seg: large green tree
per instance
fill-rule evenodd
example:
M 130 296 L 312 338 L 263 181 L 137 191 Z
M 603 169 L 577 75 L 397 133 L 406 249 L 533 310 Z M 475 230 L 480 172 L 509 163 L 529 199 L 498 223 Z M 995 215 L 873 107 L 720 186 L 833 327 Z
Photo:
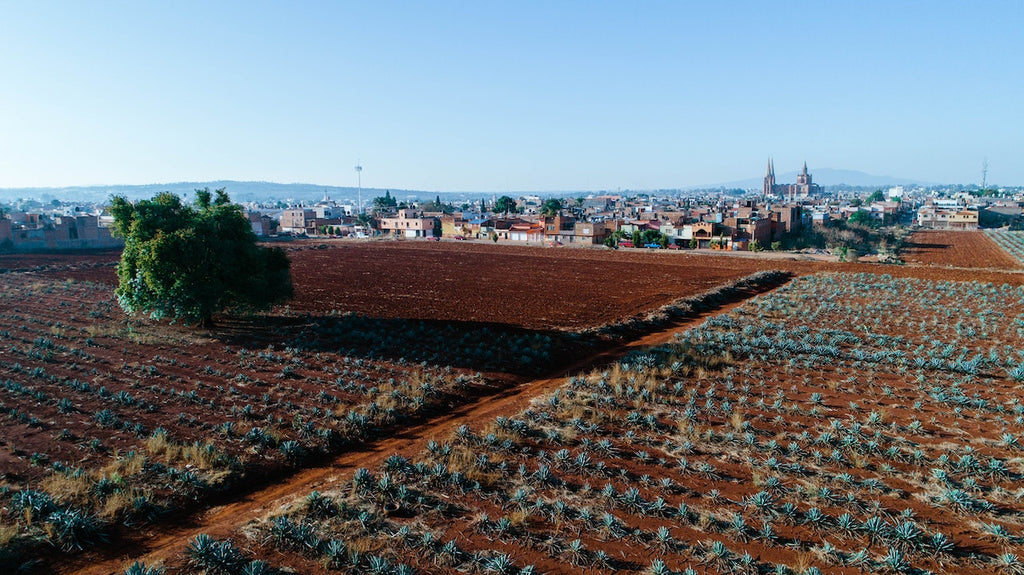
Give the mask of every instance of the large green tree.
M 385 210 L 397 207 L 398 203 L 396 199 L 392 197 L 389 190 L 386 190 L 385 196 L 377 197 L 373 199 L 373 205 L 376 210 Z
M 558 214 L 562 207 L 562 203 L 561 200 L 552 198 L 544 200 L 539 210 L 540 214 L 547 216 L 554 216 Z
M 505 195 L 498 198 L 497 199 L 494 206 L 494 212 L 507 214 L 511 212 L 515 212 L 517 208 L 517 202 L 509 196 Z
M 869 211 L 859 210 L 854 212 L 849 216 L 848 221 L 851 224 L 873 227 L 875 222 Z
M 239 311 L 259 310 L 287 300 L 292 294 L 289 259 L 281 249 L 258 246 L 250 225 L 239 206 L 231 203 L 223 188 L 213 192 L 196 189 L 196 201 L 187 205 L 175 194 L 164 192 L 151 199 L 132 203 L 120 196 L 112 198 L 113 233 L 126 241 L 118 269 L 119 285 L 116 291 L 119 303 L 127 314 L 148 313 L 152 318 L 180 320 L 187 324 L 212 325 L 213 314 L 226 310 Z

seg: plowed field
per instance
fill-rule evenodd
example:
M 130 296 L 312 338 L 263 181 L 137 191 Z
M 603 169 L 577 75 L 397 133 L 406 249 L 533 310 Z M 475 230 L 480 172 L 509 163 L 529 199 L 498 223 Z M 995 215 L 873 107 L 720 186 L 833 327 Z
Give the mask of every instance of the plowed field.
M 1019 284 L 1024 282 L 1020 265 L 980 232 L 919 232 L 913 236 L 906 266 L 812 261 L 788 254 L 714 254 L 625 249 L 614 251 L 595 249 L 550 248 L 458 242 L 372 241 L 295 242 L 287 245 L 296 291 L 289 310 L 318 316 L 333 312 L 392 319 L 410 319 L 458 323 L 473 322 L 546 330 L 579 329 L 621 319 L 762 270 L 776 269 L 800 275 L 822 271 L 870 272 L 925 279 Z M 38 277 L 116 284 L 117 251 L 85 254 L 0 255 L 0 269 L 30 271 Z
M 920 264 L 932 266 L 946 266 L 972 268 L 1021 269 L 1020 263 L 997 245 L 981 231 L 943 231 L 918 231 L 912 235 L 905 256 L 907 264 Z
M 446 244 L 427 246 L 410 242 L 379 242 L 372 244 L 337 244 L 325 249 L 292 252 L 293 273 L 298 285 L 292 309 L 322 314 L 334 311 L 351 311 L 370 316 L 495 323 L 538 329 L 573 329 L 589 327 L 630 316 L 770 267 L 772 263 L 728 258 L 709 266 L 706 258 L 684 254 L 537 248 L 467 244 Z

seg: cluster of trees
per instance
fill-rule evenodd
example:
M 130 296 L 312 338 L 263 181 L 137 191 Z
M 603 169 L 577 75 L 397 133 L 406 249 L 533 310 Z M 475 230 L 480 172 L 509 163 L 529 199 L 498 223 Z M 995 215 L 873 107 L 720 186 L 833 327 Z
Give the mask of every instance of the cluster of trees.
M 854 198 L 849 202 L 852 207 L 859 207 L 863 205 L 878 202 L 882 202 L 886 200 L 884 192 L 879 189 L 873 192 L 864 199 L 858 197 Z M 898 197 L 896 201 L 899 201 Z
M 825 228 L 805 227 L 797 234 L 787 236 L 782 245 L 785 249 L 796 249 L 813 248 L 833 250 L 843 261 L 855 260 L 857 255 L 876 254 L 887 257 L 896 263 L 905 245 L 908 233 L 907 229 L 897 226 L 884 227 L 874 219 L 867 225 L 858 223 L 861 219 L 852 217 L 850 222 L 834 222 L 832 226 Z
M 151 199 L 132 203 L 122 196 L 112 198 L 113 234 L 126 240 L 118 270 L 119 285 L 116 292 L 120 306 L 130 315 L 145 313 L 156 319 L 182 320 L 186 324 L 211 325 L 214 314 L 224 310 L 241 311 L 259 310 L 287 300 L 293 292 L 288 258 L 281 249 L 257 246 L 256 237 L 240 206 L 231 203 L 223 188 L 212 193 L 207 189 L 197 190 L 194 204 L 186 204 L 175 194 L 164 192 Z
M 375 210 L 377 211 L 386 210 L 399 207 L 396 199 L 390 195 L 390 191 L 386 190 L 385 196 L 381 196 L 374 198 L 372 203 Z
M 372 204 L 375 211 L 387 211 L 412 207 L 425 211 L 440 212 L 447 214 L 453 213 L 456 208 L 451 204 L 441 202 L 439 195 L 433 201 L 415 204 L 409 204 L 397 201 L 387 190 L 385 195 L 374 198 Z M 583 197 L 572 200 L 564 200 L 556 198 L 551 198 L 544 200 L 538 210 L 539 214 L 546 216 L 556 216 L 561 210 L 571 208 L 577 216 L 582 216 Z M 520 205 L 517 200 L 506 194 L 495 199 L 489 210 L 494 213 L 507 215 L 519 213 L 523 213 L 525 206 Z M 464 203 L 458 208 L 464 211 L 477 209 L 481 212 L 488 211 L 487 201 L 481 199 L 478 203 Z
M 645 230 L 635 230 L 631 232 L 627 232 L 622 230 L 617 230 L 604 240 L 604 245 L 611 247 L 616 247 L 622 239 L 630 240 L 636 246 L 642 246 L 650 244 L 658 244 L 663 248 L 668 245 L 668 237 L 664 234 L 657 230 L 649 229 Z

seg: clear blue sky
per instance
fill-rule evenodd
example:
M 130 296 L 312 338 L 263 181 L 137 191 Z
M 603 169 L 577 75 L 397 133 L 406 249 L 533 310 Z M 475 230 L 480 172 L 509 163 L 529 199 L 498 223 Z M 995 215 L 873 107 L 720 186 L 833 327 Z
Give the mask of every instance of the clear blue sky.
M 361 159 L 364 187 L 454 191 L 492 191 L 672 188 L 761 176 L 770 154 L 780 174 L 807 164 L 955 184 L 977 182 L 987 157 L 990 183 L 1024 186 L 1024 1 L 606 2 L 264 2 L 0 1 L 0 187 L 130 184 L 222 179 L 356 185 L 354 166 Z

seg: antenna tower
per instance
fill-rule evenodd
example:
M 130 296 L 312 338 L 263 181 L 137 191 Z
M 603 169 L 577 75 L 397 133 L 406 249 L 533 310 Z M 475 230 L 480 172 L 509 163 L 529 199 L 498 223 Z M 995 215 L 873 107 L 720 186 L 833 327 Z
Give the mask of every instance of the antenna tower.
M 357 174 L 357 213 L 362 213 L 361 188 L 361 173 L 363 169 L 361 162 L 357 160 L 357 164 L 354 168 Z
M 986 157 L 983 161 L 982 174 L 982 180 L 981 187 L 983 192 L 987 187 L 987 180 L 988 162 Z

